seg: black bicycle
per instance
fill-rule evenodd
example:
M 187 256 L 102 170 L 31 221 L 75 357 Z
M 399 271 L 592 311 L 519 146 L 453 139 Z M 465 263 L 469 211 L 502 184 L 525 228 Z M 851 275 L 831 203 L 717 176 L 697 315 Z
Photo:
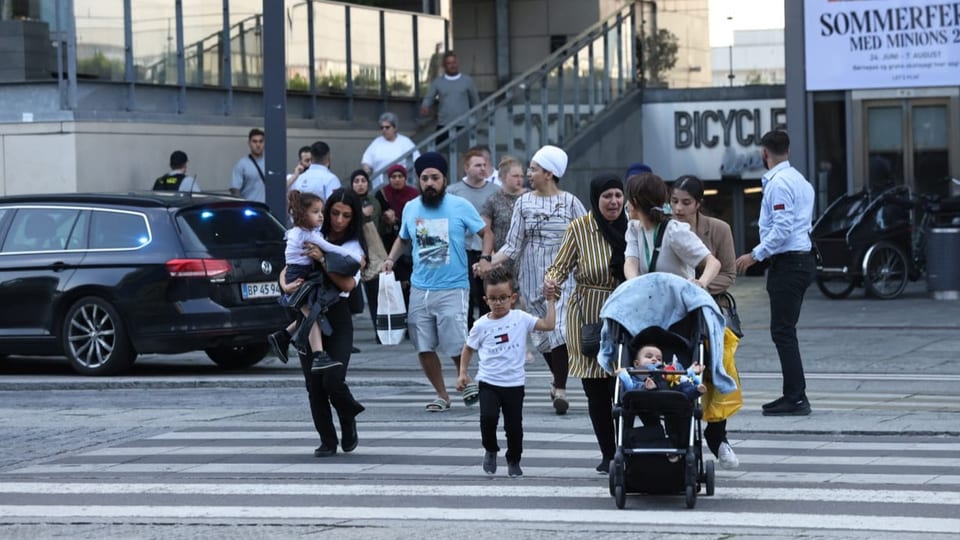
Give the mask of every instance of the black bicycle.
M 935 195 L 926 194 L 913 198 L 905 186 L 896 186 L 872 197 L 866 190 L 836 199 L 814 224 L 811 235 L 820 256 L 816 281 L 818 287 L 825 296 L 836 299 L 846 298 L 856 287 L 864 287 L 868 296 L 884 299 L 896 298 L 903 293 L 909 281 L 915 281 L 926 274 L 925 248 L 927 232 L 932 226 L 953 223 L 960 215 L 960 199 L 943 199 Z

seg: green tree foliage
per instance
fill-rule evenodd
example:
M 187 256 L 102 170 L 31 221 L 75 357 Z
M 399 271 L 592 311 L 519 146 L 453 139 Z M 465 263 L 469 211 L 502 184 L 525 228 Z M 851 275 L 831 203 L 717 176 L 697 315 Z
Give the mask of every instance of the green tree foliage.
M 678 48 L 678 37 L 667 29 L 659 29 L 656 33 L 644 37 L 642 50 L 644 70 L 647 74 L 647 83 L 656 86 L 664 85 L 666 73 L 670 71 L 676 65 Z M 641 73 L 641 78 L 645 75 Z

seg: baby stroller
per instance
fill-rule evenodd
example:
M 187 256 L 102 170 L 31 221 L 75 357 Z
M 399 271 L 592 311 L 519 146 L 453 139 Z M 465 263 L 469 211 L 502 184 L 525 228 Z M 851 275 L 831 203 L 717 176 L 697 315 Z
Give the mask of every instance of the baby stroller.
M 662 350 L 665 364 L 675 357 L 685 370 L 698 361 L 704 365 L 703 378 L 712 382 L 722 394 L 736 389 L 736 382 L 724 372 L 722 364 L 724 319 L 712 297 L 698 286 L 672 274 L 652 273 L 627 281 L 613 292 L 602 308 L 601 350 L 597 360 L 608 372 L 630 365 L 637 349 L 642 345 L 655 344 Z M 703 460 L 700 398 L 693 402 L 680 392 L 668 389 L 623 391 L 618 379 L 614 407 L 616 453 L 609 470 L 609 488 L 618 508 L 624 508 L 627 494 L 667 494 L 684 493 L 687 507 L 693 508 L 702 484 L 708 497 L 714 494 L 715 478 L 714 462 Z M 666 376 L 665 372 L 647 372 L 654 376 Z M 642 420 L 643 426 L 633 426 L 636 419 Z

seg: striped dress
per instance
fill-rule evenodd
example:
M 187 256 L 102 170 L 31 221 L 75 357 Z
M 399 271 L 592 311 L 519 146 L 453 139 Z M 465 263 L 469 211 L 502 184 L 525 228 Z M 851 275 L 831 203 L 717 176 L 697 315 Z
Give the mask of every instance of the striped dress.
M 566 232 L 560 250 L 546 274 L 546 279 L 565 281 L 572 271 L 575 284 L 572 294 L 566 297 L 566 332 L 569 357 L 570 376 L 581 378 L 604 378 L 608 376 L 594 358 L 584 357 L 581 352 L 580 340 L 582 324 L 597 322 L 602 305 L 616 287 L 617 283 L 609 268 L 612 252 L 609 244 L 602 235 L 591 212 L 571 223 Z
M 521 195 L 514 206 L 511 224 L 505 243 L 499 252 L 505 255 L 516 263 L 520 293 L 527 306 L 527 312 L 542 318 L 546 313 L 546 303 L 542 290 L 544 275 L 547 269 L 553 262 L 559 250 L 567 227 L 574 220 L 586 214 L 586 210 L 578 199 L 570 193 L 560 191 L 557 195 L 543 196 L 531 191 Z M 566 312 L 563 302 L 558 302 L 555 330 L 548 332 L 534 332 L 533 340 L 540 352 L 547 352 L 566 343 L 564 321 Z M 563 285 L 562 298 L 573 289 L 572 279 Z

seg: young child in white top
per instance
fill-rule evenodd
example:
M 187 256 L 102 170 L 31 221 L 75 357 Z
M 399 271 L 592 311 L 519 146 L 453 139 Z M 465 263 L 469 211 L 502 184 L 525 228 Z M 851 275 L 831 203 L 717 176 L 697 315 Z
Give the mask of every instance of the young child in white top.
M 285 249 L 286 277 L 288 282 L 307 277 L 314 268 L 313 260 L 304 254 L 305 243 L 316 244 L 325 254 L 351 258 L 359 263 L 360 261 L 352 251 L 326 241 L 322 231 L 324 201 L 314 193 L 291 190 L 288 194 L 288 207 L 293 226 L 285 234 L 286 245 Z M 296 332 L 298 324 L 295 320 L 285 328 L 270 335 L 268 339 L 281 361 L 287 363 L 289 359 L 287 353 L 292 336 Z M 310 347 L 315 354 L 324 352 L 320 324 L 314 324 L 308 335 Z M 320 363 L 324 369 L 337 366 L 342 364 L 331 359 Z M 297 308 L 306 316 L 312 306 L 305 304 L 290 307 Z M 281 297 L 281 303 L 287 304 L 289 297 Z
M 523 476 L 519 465 L 522 452 L 522 407 L 525 390 L 525 369 L 527 338 L 531 331 L 549 331 L 554 328 L 556 317 L 556 299 L 553 295 L 547 296 L 547 309 L 544 318 L 537 318 L 523 311 L 512 308 L 518 299 L 514 277 L 510 270 L 500 267 L 490 271 L 484 280 L 484 299 L 491 311 L 476 321 L 470 331 L 462 351 L 457 389 L 462 390 L 469 382 L 468 367 L 474 351 L 480 358 L 476 379 L 479 385 L 481 441 L 485 451 L 482 465 L 483 471 L 492 476 L 496 471 L 499 448 L 497 441 L 497 427 L 502 410 L 507 446 L 506 457 L 509 477 Z

